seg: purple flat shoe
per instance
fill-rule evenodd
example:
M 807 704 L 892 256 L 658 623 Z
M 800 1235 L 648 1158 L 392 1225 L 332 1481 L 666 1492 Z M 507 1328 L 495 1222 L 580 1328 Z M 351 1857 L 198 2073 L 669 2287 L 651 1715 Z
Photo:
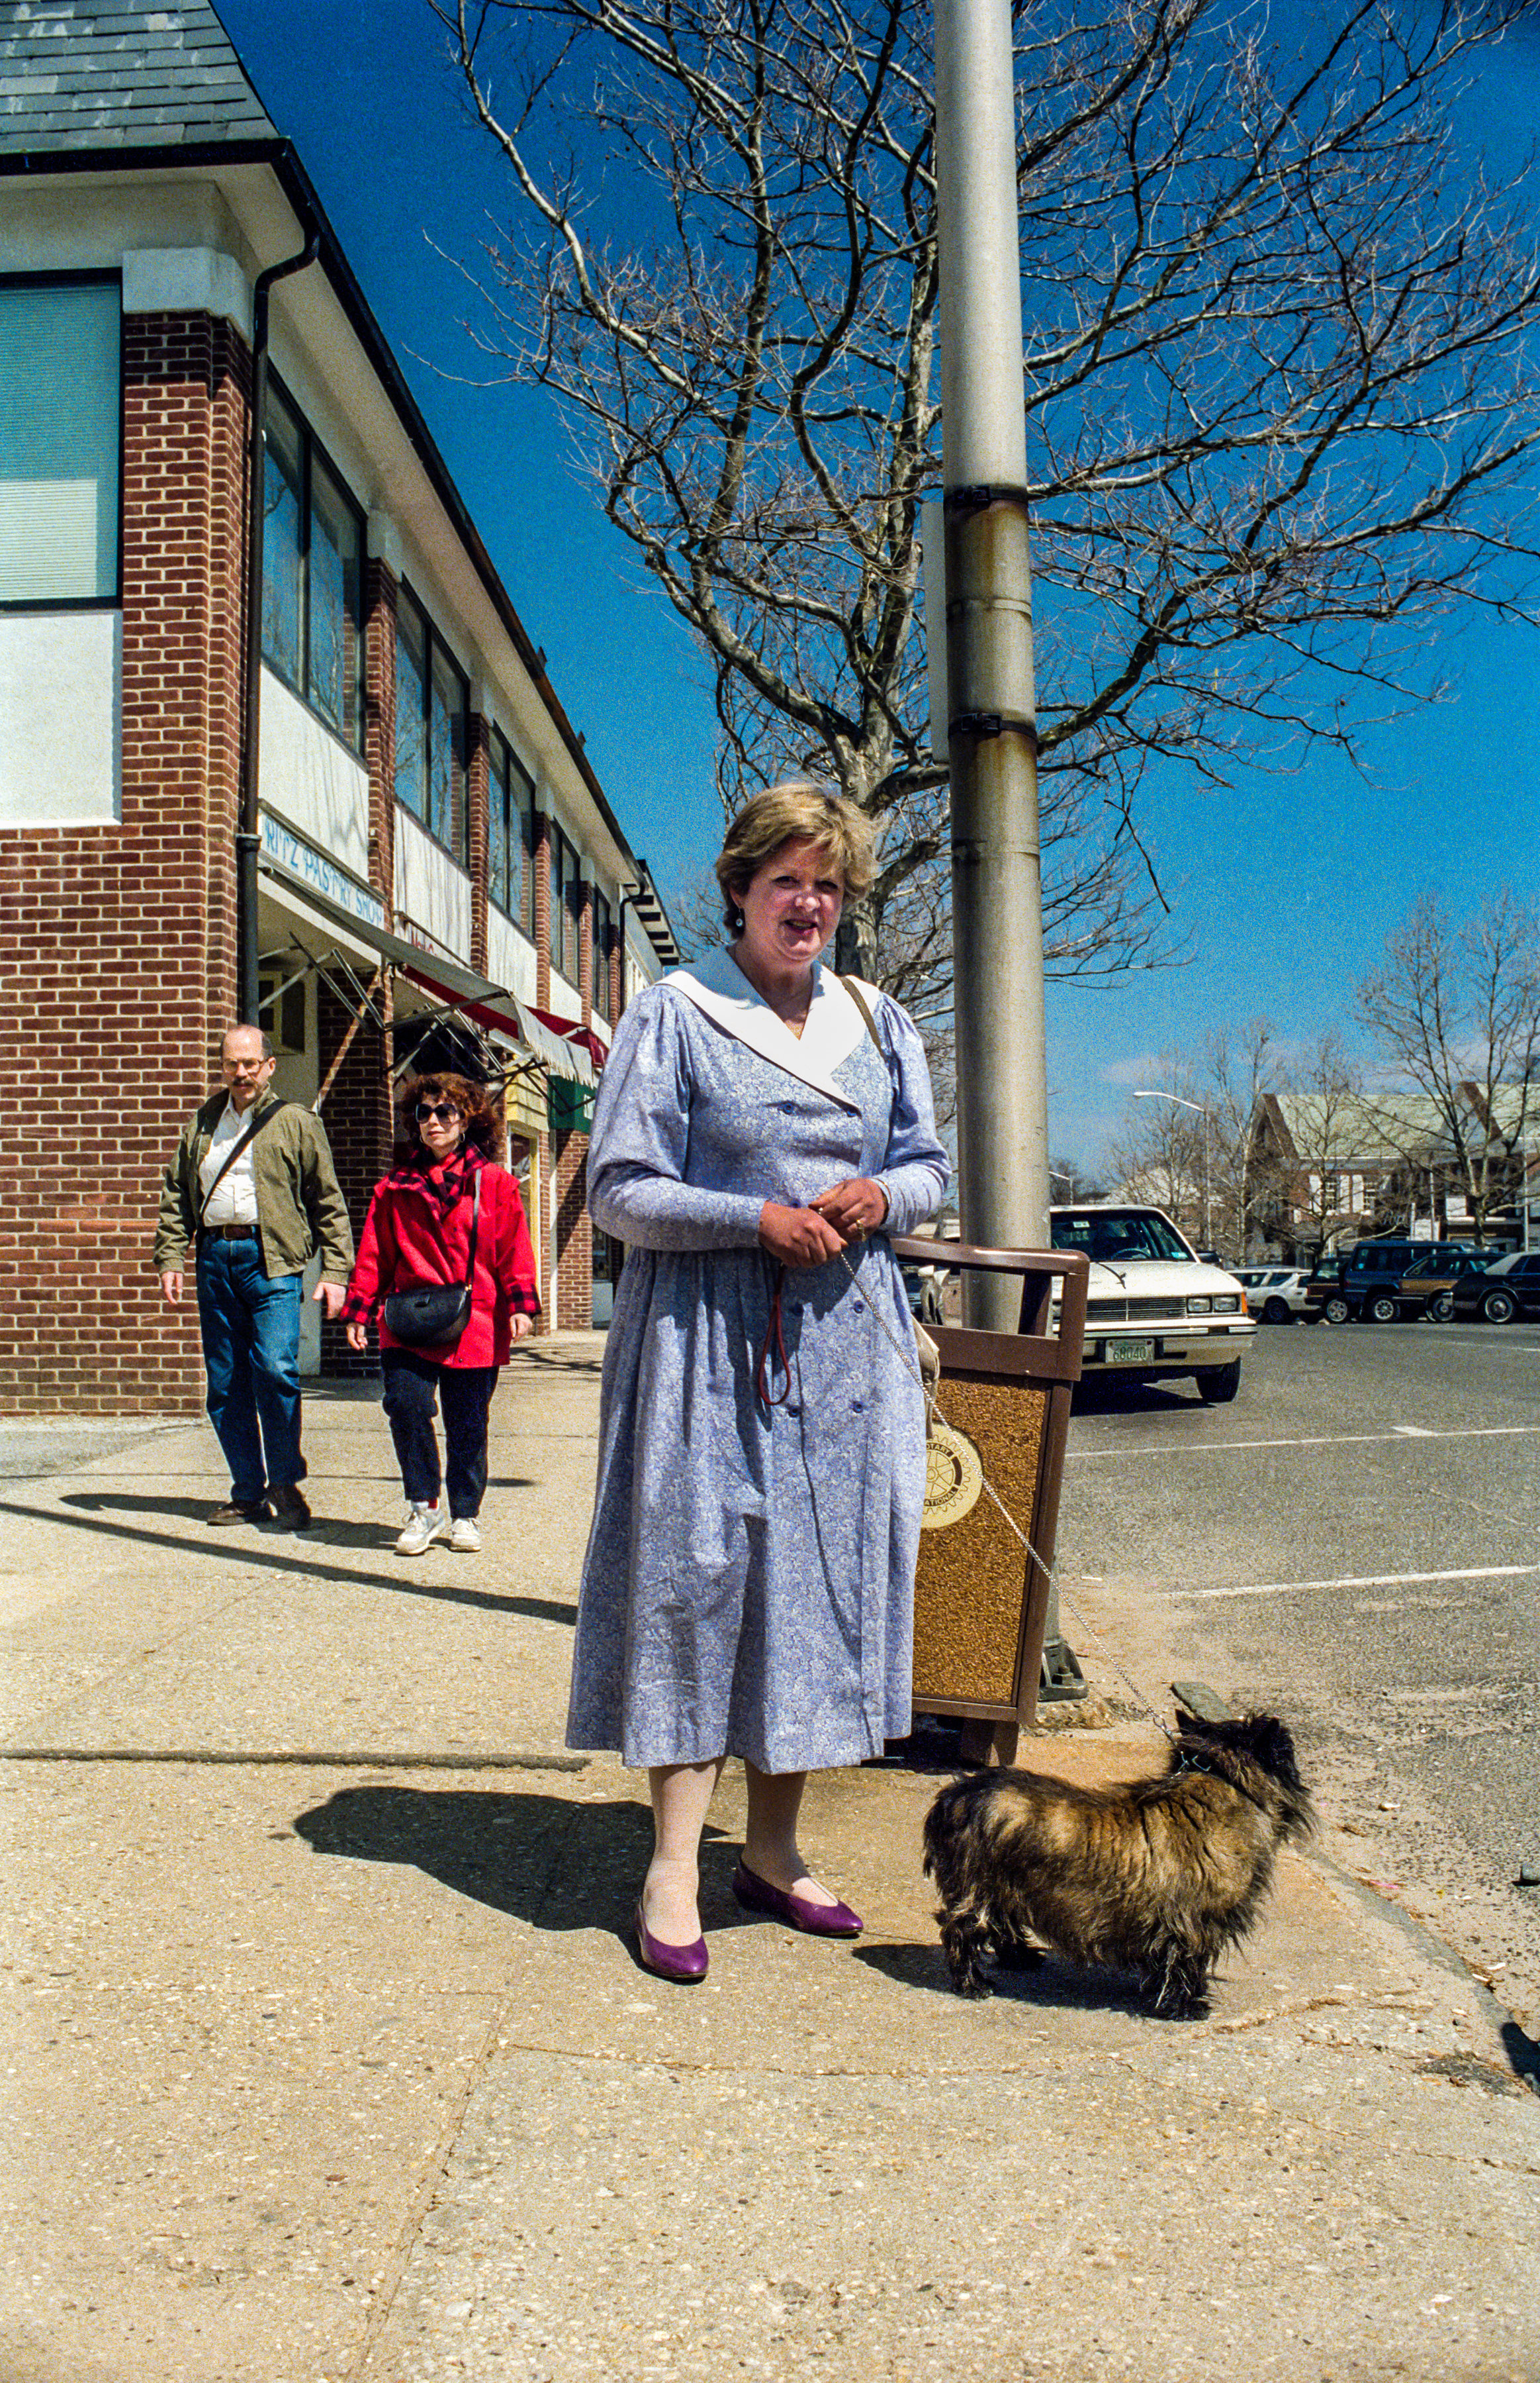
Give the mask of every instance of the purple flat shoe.
M 686 1945 L 671 1945 L 654 1938 L 647 1927 L 640 1900 L 634 1914 L 638 1954 L 642 1966 L 654 1974 L 673 1982 L 686 1983 L 700 1982 L 708 1972 L 708 1956 L 704 1935 Z
M 851 1908 L 840 1901 L 829 1906 L 815 1905 L 782 1890 L 757 1875 L 741 1859 L 731 1881 L 733 1894 L 741 1906 L 777 1917 L 801 1932 L 822 1936 L 848 1938 L 860 1934 L 865 1922 Z

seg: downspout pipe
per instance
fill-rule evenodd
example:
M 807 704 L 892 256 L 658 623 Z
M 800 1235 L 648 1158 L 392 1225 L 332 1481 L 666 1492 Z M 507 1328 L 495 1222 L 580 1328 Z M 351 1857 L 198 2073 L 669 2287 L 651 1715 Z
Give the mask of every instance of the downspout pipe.
M 259 765 L 265 507 L 265 459 L 270 290 L 275 282 L 309 266 L 320 254 L 320 228 L 307 224 L 304 250 L 261 271 L 253 293 L 253 371 L 248 466 L 247 570 L 245 611 L 246 678 L 241 762 L 240 819 L 236 837 L 237 911 L 237 1020 L 245 1024 L 259 1024 L 258 856 L 260 847 Z

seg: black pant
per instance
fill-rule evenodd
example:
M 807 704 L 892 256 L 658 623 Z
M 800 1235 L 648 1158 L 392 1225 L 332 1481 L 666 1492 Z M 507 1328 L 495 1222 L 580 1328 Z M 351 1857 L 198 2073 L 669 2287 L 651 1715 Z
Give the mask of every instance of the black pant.
M 477 1516 L 487 1485 L 489 1406 L 500 1369 L 448 1366 L 413 1350 L 388 1349 L 383 1352 L 384 1401 L 409 1503 L 437 1504 L 442 1479 L 447 1478 L 450 1513 L 453 1519 Z M 434 1423 L 437 1396 L 442 1405 L 447 1460 L 442 1475 Z

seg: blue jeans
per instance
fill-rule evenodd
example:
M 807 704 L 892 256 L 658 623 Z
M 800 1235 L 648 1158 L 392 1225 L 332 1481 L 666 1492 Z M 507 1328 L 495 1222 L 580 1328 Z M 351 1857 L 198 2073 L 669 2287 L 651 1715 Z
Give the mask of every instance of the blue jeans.
M 198 1304 L 207 1381 L 207 1411 L 232 1475 L 232 1500 L 256 1502 L 267 1488 L 296 1484 L 307 1472 L 301 1450 L 299 1353 L 303 1278 L 296 1274 L 270 1279 L 262 1266 L 257 1241 L 211 1238 L 201 1242 L 197 1259 Z
M 401 1471 L 407 1501 L 436 1505 L 442 1484 L 448 1488 L 451 1519 L 477 1517 L 487 1486 L 489 1405 L 499 1379 L 499 1367 L 452 1367 L 411 1349 L 389 1348 L 382 1352 L 384 1402 Z M 442 1474 L 434 1423 L 437 1399 L 442 1410 L 447 1455 Z

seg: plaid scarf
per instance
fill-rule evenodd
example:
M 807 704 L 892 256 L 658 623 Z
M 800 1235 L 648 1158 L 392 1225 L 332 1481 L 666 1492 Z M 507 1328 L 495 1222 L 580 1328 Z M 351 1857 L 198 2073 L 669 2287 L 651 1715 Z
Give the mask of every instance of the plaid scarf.
M 430 1162 L 425 1153 L 415 1154 L 385 1179 L 383 1188 L 394 1191 L 418 1191 L 438 1208 L 441 1218 L 447 1218 L 461 1201 L 473 1193 L 474 1175 L 489 1163 L 482 1152 L 463 1142 L 459 1151 L 442 1163 Z

